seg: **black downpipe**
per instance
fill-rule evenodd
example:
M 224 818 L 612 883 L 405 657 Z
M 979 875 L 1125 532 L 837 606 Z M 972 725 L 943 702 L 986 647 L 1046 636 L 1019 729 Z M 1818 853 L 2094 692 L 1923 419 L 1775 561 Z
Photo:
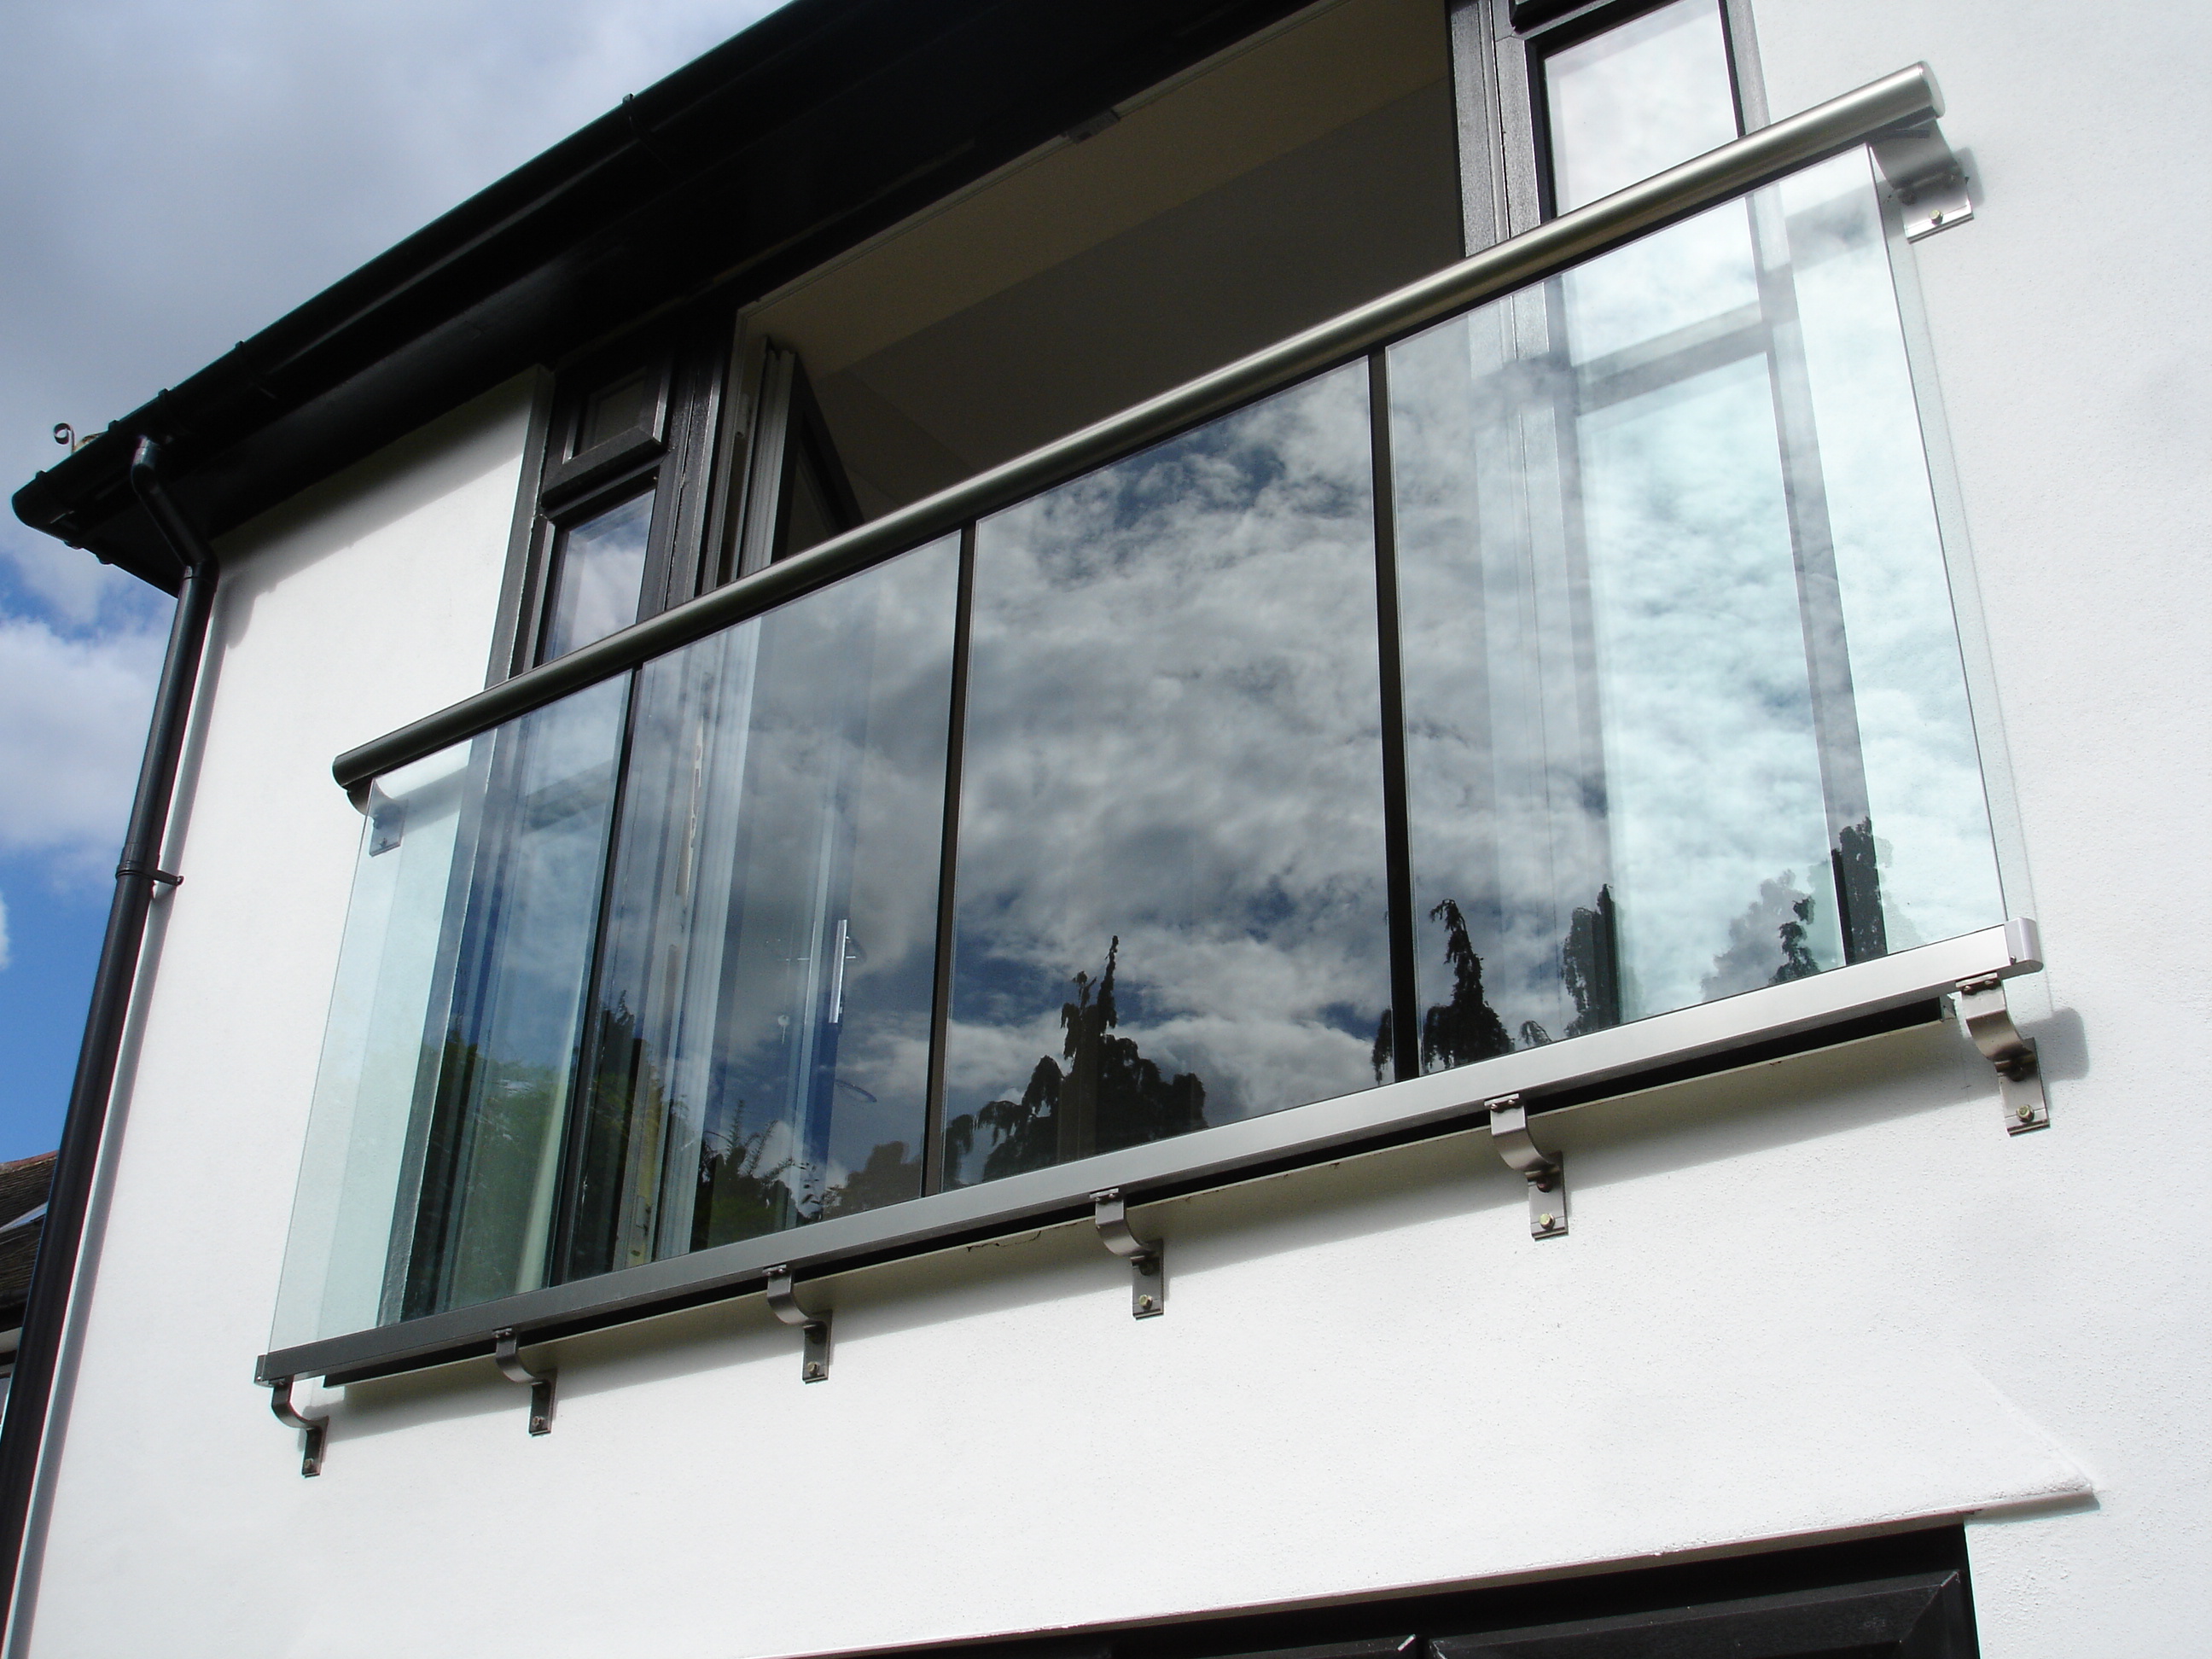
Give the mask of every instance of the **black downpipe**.
M 130 483 L 184 571 L 129 823 L 30 1285 L 14 1373 L 0 1430 L 0 1620 L 14 1608 L 29 1508 L 49 1415 L 53 1379 L 153 895 L 157 884 L 178 880 L 158 867 L 216 585 L 214 556 L 164 491 L 158 477 L 159 446 L 142 437 L 130 466 Z

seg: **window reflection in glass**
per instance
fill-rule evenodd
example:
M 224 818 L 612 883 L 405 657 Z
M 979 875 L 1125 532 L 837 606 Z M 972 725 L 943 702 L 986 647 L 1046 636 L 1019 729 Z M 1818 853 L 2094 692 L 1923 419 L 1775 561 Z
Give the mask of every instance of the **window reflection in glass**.
M 388 1279 L 392 1316 L 413 1317 L 535 1288 L 544 1280 L 583 983 L 598 916 L 628 682 L 626 675 L 572 695 L 477 740 L 472 763 L 482 772 L 457 845 L 428 1018 Z
M 556 532 L 553 556 L 553 570 L 541 660 L 550 660 L 615 632 L 637 620 L 655 495 L 649 489 L 596 515 Z
M 2002 918 L 1943 563 L 1869 165 L 1856 152 L 1417 337 L 1390 353 L 1412 853 L 1417 897 L 1424 1070 L 1434 1070 L 1790 979 L 1989 925 Z M 1617 289 L 1625 297 L 1608 312 L 1575 303 Z
M 1370 449 L 1364 371 L 1355 364 L 987 520 L 978 532 L 958 865 L 955 976 L 946 1046 L 947 1183 L 971 1183 L 1371 1086 L 1388 981 Z
M 1555 213 L 1570 211 L 1727 143 L 1739 136 L 1723 21 L 1717 0 L 1677 0 L 1543 58 L 1541 67 Z
M 957 564 L 957 541 L 948 538 L 649 663 L 641 672 L 613 884 L 584 1065 L 589 1079 L 564 1272 L 574 1278 L 911 1198 L 920 1194 Z

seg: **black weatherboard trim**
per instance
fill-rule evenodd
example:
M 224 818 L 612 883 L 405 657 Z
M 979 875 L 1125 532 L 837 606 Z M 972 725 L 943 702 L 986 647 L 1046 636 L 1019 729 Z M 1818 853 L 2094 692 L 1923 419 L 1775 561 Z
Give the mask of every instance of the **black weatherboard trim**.
M 553 363 L 659 308 L 723 284 L 737 301 L 766 291 L 1109 108 L 1298 9 L 1295 0 L 794 0 L 788 5 L 601 117 L 137 410 L 15 494 L 17 516 L 173 592 L 180 573 L 127 487 L 127 462 L 138 435 L 161 441 L 180 507 L 213 537 L 534 365 Z
M 935 1659 L 1474 1659 L 1491 1654 L 1520 1659 L 1633 1659 L 1637 1657 L 1790 1659 L 1975 1659 L 1978 1650 L 1965 1532 L 1958 1524 L 1937 1524 L 1849 1542 L 1742 1552 L 1717 1559 L 1586 1573 L 1513 1586 L 1389 1597 L 1280 1611 L 1184 1619 L 1121 1629 L 1072 1630 L 902 1652 Z

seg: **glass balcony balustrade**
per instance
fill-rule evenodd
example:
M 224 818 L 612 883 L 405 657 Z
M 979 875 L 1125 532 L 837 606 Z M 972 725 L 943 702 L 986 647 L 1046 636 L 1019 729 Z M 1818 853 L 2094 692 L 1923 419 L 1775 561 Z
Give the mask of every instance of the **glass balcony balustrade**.
M 1293 384 L 374 781 L 273 1345 L 280 1349 L 586 1279 L 1467 1066 L 1994 927 L 2005 912 L 1877 182 L 1858 148 Z

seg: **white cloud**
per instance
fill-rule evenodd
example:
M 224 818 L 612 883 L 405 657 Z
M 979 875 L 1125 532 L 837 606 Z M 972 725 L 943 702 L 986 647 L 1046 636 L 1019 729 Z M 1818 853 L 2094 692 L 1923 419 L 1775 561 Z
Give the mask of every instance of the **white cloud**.
M 300 5 L 275 0 L 117 0 L 94 7 L 0 7 L 0 259 L 9 276 L 0 301 L 0 349 L 10 368 L 0 392 L 0 465 L 11 489 L 58 457 L 48 431 L 59 419 L 93 430 L 174 383 L 450 207 L 774 8 L 763 0 L 400 0 Z
M 0 896 L 0 970 L 4 970 L 9 966 L 11 959 L 10 944 L 8 924 L 8 914 L 3 895 Z
M 775 8 L 769 0 L 114 0 L 93 7 L 0 6 L 0 483 L 8 493 L 60 457 L 49 433 L 57 420 L 94 431 L 177 381 L 503 173 Z M 168 606 L 161 596 L 0 515 L 0 851 L 42 856 L 65 881 L 105 874 L 119 839 Z
M 0 617 L 0 853 L 43 855 L 64 881 L 98 880 L 112 865 L 137 765 L 162 644 L 158 627 L 140 627 L 88 638 L 72 638 L 37 620 Z

